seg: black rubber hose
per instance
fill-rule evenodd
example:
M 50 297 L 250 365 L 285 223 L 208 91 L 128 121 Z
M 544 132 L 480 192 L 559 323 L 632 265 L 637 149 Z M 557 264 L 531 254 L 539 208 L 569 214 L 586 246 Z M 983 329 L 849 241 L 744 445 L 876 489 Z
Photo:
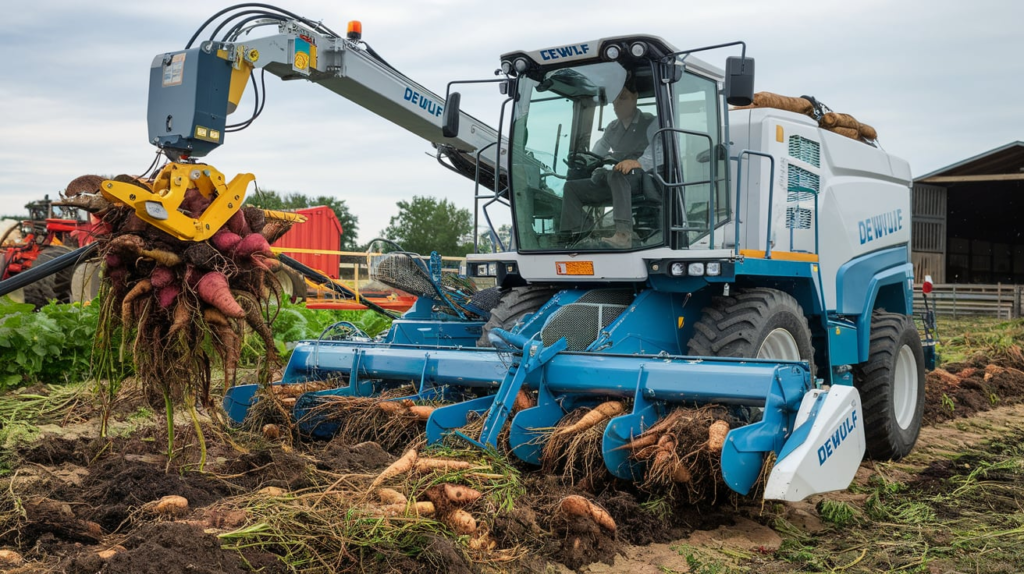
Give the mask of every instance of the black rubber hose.
M 314 281 L 330 287 L 334 292 L 344 295 L 348 298 L 355 299 L 356 297 L 355 293 L 343 286 L 336 283 L 328 277 L 320 273 L 292 258 L 283 254 L 278 255 L 281 262 L 290 267 L 304 276 Z M 369 301 L 364 296 L 359 302 L 368 308 L 390 319 L 398 318 L 398 315 L 391 312 Z
M 0 282 L 0 297 L 27 285 L 73 266 L 92 255 L 98 248 L 98 243 L 92 243 L 36 267 L 32 267 L 27 271 L 22 272 L 6 280 Z

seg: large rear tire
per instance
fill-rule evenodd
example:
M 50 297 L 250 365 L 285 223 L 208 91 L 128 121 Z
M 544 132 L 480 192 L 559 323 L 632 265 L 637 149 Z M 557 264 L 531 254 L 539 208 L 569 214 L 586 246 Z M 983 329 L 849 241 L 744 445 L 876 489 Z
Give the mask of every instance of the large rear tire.
M 536 312 L 558 292 L 557 288 L 541 285 L 530 285 L 532 286 L 516 287 L 512 288 L 502 295 L 501 299 L 497 306 L 492 309 L 490 318 L 483 328 L 481 336 L 477 343 L 477 347 L 492 347 L 489 337 L 490 332 L 495 328 L 509 330 L 528 313 Z
M 97 297 L 102 279 L 101 273 L 102 259 L 91 259 L 78 264 L 73 268 L 71 286 L 71 302 L 86 302 L 91 301 Z
M 24 287 L 25 302 L 34 305 L 37 309 L 44 306 L 55 299 L 60 303 L 70 303 L 72 276 L 74 271 L 71 266 L 59 272 L 48 276 Z M 42 248 L 32 266 L 36 267 L 53 260 L 72 251 L 69 247 L 58 245 L 51 245 Z
M 702 317 L 694 326 L 695 332 L 687 345 L 690 355 L 721 357 L 756 358 L 810 362 L 812 377 L 815 372 L 813 362 L 814 354 L 808 322 L 800 305 L 791 295 L 775 289 L 765 288 L 753 288 L 738 291 L 732 296 L 715 297 L 710 305 L 704 309 Z
M 860 393 L 864 412 L 864 428 L 867 444 L 867 457 L 877 460 L 898 460 L 908 454 L 916 442 L 920 430 L 925 398 L 925 372 L 923 351 L 919 334 L 911 318 L 901 314 L 876 311 L 872 316 L 869 357 L 867 362 L 854 368 L 854 384 Z

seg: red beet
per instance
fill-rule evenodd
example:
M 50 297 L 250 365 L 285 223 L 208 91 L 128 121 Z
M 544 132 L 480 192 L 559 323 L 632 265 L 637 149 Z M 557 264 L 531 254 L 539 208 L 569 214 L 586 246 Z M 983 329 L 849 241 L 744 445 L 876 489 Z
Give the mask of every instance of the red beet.
M 241 236 L 225 228 L 223 228 L 214 234 L 210 241 L 219 252 L 226 254 L 230 253 L 242 240 Z
M 150 276 L 153 287 L 158 288 L 163 288 L 172 284 L 174 280 L 174 273 L 169 268 L 162 266 L 156 266 Z
M 181 287 L 177 285 L 167 285 L 156 290 L 156 296 L 159 306 L 164 309 L 171 307 L 174 303 L 176 299 L 181 292 Z
M 227 221 L 226 226 L 231 232 L 243 237 L 250 235 L 251 231 L 245 219 L 243 212 L 240 210 L 235 212 L 233 216 Z
M 260 234 L 250 234 L 242 239 L 235 249 L 234 254 L 236 258 L 241 259 L 252 257 L 255 254 L 260 254 L 269 257 L 274 257 L 267 239 Z
M 105 256 L 105 261 L 108 269 L 114 269 L 122 267 L 122 262 L 121 258 L 117 255 L 113 253 L 108 252 Z

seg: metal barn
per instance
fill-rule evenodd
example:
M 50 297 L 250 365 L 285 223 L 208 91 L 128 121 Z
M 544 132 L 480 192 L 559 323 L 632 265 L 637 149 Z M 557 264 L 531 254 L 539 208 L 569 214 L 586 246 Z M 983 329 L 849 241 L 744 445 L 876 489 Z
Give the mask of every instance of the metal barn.
M 1024 142 L 1016 141 L 919 177 L 914 180 L 913 202 L 912 257 L 917 281 L 930 274 L 935 283 L 977 284 L 1024 284 Z

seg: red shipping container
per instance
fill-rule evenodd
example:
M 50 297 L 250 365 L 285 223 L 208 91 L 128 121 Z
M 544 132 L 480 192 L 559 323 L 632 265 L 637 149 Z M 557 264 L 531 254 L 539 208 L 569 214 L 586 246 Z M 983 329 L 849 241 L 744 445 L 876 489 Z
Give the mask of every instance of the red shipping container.
M 293 225 L 291 229 L 273 244 L 273 247 L 306 249 L 328 251 L 340 251 L 342 227 L 337 217 L 331 208 L 323 206 L 295 210 L 295 212 L 306 217 L 307 221 Z M 339 254 L 301 253 L 285 251 L 284 253 L 307 266 L 319 271 L 333 279 L 339 279 L 340 259 Z

